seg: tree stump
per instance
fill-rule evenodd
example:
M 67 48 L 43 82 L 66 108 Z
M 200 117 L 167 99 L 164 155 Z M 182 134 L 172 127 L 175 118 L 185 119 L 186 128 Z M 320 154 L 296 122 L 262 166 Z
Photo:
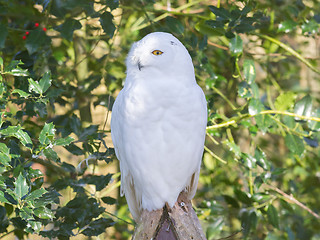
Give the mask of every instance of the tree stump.
M 170 208 L 166 205 L 161 209 L 154 211 L 148 212 L 150 211 L 145 210 L 142 212 L 140 220 L 135 230 L 132 240 L 207 240 L 204 234 L 197 216 L 195 212 L 192 207 L 191 201 L 187 197 L 187 193 L 183 191 L 180 194 L 177 201 L 174 206 Z

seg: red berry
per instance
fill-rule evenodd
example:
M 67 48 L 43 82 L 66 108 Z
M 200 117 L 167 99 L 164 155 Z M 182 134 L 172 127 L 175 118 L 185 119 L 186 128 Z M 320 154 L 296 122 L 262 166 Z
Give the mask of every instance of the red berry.
M 47 31 L 47 28 L 45 27 L 41 30 L 46 31 Z
M 24 34 L 29 35 L 29 31 L 28 31 Z
M 27 36 L 25 35 L 22 37 L 24 41 L 25 39 L 26 41 Z
M 39 27 L 39 23 L 35 23 L 35 27 Z

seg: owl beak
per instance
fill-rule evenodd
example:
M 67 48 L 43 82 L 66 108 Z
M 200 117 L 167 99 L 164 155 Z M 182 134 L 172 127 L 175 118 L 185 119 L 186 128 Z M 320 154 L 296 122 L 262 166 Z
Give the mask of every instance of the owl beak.
M 137 63 L 139 71 L 142 71 L 140 70 L 144 67 L 142 66 L 140 61 L 138 61 L 138 65 Z

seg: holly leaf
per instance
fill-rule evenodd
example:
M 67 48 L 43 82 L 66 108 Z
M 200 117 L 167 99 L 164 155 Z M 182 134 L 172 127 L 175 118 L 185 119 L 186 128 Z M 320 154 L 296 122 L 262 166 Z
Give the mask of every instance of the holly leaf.
M 29 190 L 29 187 L 26 180 L 22 175 L 21 172 L 18 177 L 14 183 L 15 188 L 14 191 L 15 195 L 17 196 L 19 200 L 27 194 Z
M 113 23 L 113 15 L 109 12 L 104 12 L 104 13 L 100 15 L 100 20 L 99 20 L 102 27 L 104 31 L 109 38 L 112 38 L 115 30 L 116 29 Z

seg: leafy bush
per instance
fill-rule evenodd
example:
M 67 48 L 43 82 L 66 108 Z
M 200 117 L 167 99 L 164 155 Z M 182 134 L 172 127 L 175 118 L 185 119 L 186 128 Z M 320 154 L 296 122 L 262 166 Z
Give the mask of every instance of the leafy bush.
M 319 43 L 320 6 L 317 0 L 295 1 L 295 5 L 286 1 L 229 1 L 212 5 L 202 1 L 192 1 L 185 3 L 178 1 L 97 1 L 81 0 L 23 1 L 14 0 L 0 2 L 0 46 L 1 50 L 0 69 L 1 118 L 0 125 L 0 239 L 9 239 L 14 235 L 20 239 L 38 235 L 49 238 L 78 239 L 80 234 L 89 237 L 100 235 L 106 239 L 128 239 L 134 229 L 124 198 L 118 198 L 119 176 L 110 138 L 109 123 L 112 105 L 125 77 L 125 57 L 132 43 L 152 31 L 165 31 L 173 33 L 185 44 L 193 58 L 198 82 L 205 89 L 209 111 L 207 138 L 198 193 L 194 202 L 208 239 L 216 239 L 224 237 L 251 239 L 320 239 L 319 172 L 320 103 L 319 92 L 319 55 L 316 50 Z

